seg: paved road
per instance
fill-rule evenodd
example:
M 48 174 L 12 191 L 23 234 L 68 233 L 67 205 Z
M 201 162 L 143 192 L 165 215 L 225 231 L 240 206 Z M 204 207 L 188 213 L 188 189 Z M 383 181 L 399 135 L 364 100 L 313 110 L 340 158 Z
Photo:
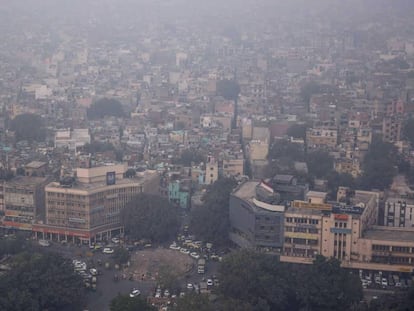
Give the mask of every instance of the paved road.
M 385 295 L 389 295 L 394 294 L 394 292 L 393 290 L 375 289 L 363 289 L 364 299 L 369 303 L 375 297 L 379 298 L 381 296 Z
M 110 301 L 119 294 L 128 294 L 134 287 L 139 289 L 144 297 L 154 293 L 156 285 L 154 281 L 132 281 L 121 279 L 115 283 L 114 278 L 114 274 L 121 275 L 121 272 L 114 269 L 108 270 L 103 266 L 99 267 L 96 263 L 100 260 L 104 263 L 108 261 L 112 263 L 111 256 L 97 252 L 92 253 L 87 246 L 78 246 L 70 244 L 66 245 L 62 245 L 58 243 L 52 243 L 51 247 L 40 247 L 43 251 L 56 252 L 68 258 L 82 260 L 88 263 L 88 268 L 95 265 L 102 274 L 97 277 L 97 287 L 96 292 L 89 292 L 87 299 L 87 310 L 92 311 L 104 311 L 109 310 Z M 217 274 L 219 263 L 214 261 L 208 261 L 206 275 L 198 274 L 196 270 L 196 259 L 193 269 L 181 281 L 181 285 L 184 291 L 187 283 L 198 284 L 204 279 L 208 279 Z
M 97 266 L 98 259 L 102 261 L 102 263 L 111 262 L 111 266 L 113 267 L 113 262 L 110 255 L 103 254 L 100 252 L 96 252 L 92 253 L 87 246 L 83 246 L 79 247 L 71 244 L 66 245 L 62 245 L 58 243 L 52 243 L 51 247 L 40 247 L 39 249 L 45 251 L 58 253 L 68 258 L 82 260 L 88 263 L 88 269 L 92 266 L 97 267 L 100 274 L 97 278 L 97 285 L 96 292 L 90 291 L 87 296 L 87 310 L 92 311 L 105 311 L 109 310 L 110 301 L 119 294 L 129 294 L 132 288 L 138 288 L 144 297 L 145 297 L 153 292 L 155 288 L 155 283 L 152 281 L 132 281 L 120 278 L 119 281 L 114 281 L 114 275 L 121 275 L 122 273 L 112 268 L 107 270 L 104 266 Z

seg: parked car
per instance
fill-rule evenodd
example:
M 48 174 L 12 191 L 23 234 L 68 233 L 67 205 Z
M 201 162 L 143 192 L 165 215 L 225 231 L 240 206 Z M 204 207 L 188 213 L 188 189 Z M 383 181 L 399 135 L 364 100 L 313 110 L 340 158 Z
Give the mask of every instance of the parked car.
M 133 288 L 132 291 L 131 291 L 129 296 L 132 298 L 136 297 L 140 295 L 140 291 L 137 289 Z
M 199 254 L 195 252 L 191 252 L 190 255 L 191 257 L 195 259 L 199 259 L 200 257 L 200 255 Z
M 192 283 L 188 283 L 187 285 L 187 289 L 189 290 L 193 290 L 194 288 L 193 284 Z
M 115 251 L 111 248 L 104 248 L 102 252 L 105 254 L 113 254 L 114 252 Z
M 189 254 L 190 252 L 188 249 L 184 248 L 180 248 L 180 252 L 184 254 Z
M 170 249 L 175 250 L 180 250 L 180 246 L 178 246 L 175 242 L 173 243 L 169 246 Z
M 112 242 L 116 244 L 120 243 L 120 239 L 116 237 L 115 237 L 111 239 Z
M 213 286 L 213 284 L 214 284 L 212 279 L 207 279 L 207 286 Z
M 38 241 L 39 245 L 45 247 L 46 247 L 50 246 L 50 242 L 47 240 L 42 240 L 42 239 Z

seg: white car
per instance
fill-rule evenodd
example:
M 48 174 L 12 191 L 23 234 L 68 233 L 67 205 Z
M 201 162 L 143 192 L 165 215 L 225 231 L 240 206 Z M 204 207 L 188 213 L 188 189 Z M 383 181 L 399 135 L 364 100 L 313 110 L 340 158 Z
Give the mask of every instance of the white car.
M 162 291 L 160 287 L 158 287 L 156 291 L 155 298 L 160 298 L 162 293 Z
M 92 267 L 89 271 L 92 276 L 94 276 L 98 275 L 98 273 L 97 269 L 93 268 Z
M 192 283 L 188 283 L 187 285 L 187 289 L 189 290 L 193 290 L 194 288 L 193 284 Z
M 102 252 L 105 254 L 113 254 L 114 252 L 115 251 L 111 248 L 104 248 Z
M 173 250 L 180 250 L 180 246 L 179 246 L 175 243 L 172 244 L 168 247 Z
M 118 244 L 120 241 L 120 239 L 116 237 L 115 237 L 111 239 L 112 242 L 116 244 Z
M 42 239 L 38 241 L 39 245 L 45 247 L 46 247 L 50 246 L 50 242 L 47 240 L 42 240 Z
M 201 256 L 197 253 L 195 252 L 191 252 L 193 253 L 190 253 L 190 256 L 195 259 L 199 259 L 200 257 Z
M 190 254 L 190 251 L 188 249 L 184 248 L 180 248 L 180 252 L 184 254 Z
M 207 282 L 207 286 L 213 286 L 213 280 L 212 279 L 208 279 Z
M 129 296 L 132 298 L 136 297 L 140 295 L 140 291 L 139 290 L 134 288 L 134 290 L 133 288 Z

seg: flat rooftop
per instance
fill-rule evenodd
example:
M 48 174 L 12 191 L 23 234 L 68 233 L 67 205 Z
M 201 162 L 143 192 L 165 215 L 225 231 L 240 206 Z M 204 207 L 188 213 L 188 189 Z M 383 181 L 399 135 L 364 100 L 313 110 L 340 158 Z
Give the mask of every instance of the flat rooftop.
M 46 188 L 47 191 L 53 191 L 53 189 L 65 189 L 72 190 L 89 191 L 93 191 L 98 190 L 101 188 L 111 187 L 115 187 L 118 185 L 139 184 L 144 182 L 146 178 L 134 178 L 130 179 L 128 178 L 124 178 L 122 179 L 117 179 L 115 184 L 113 185 L 107 185 L 105 180 L 104 182 L 85 183 L 75 182 L 71 187 L 63 186 L 58 182 L 52 182 L 47 185 Z
M 256 186 L 260 184 L 260 182 L 258 181 L 247 181 L 237 188 L 233 193 L 233 195 L 239 198 L 250 201 L 251 199 L 255 197 L 256 193 Z
M 408 232 L 407 228 L 391 227 L 381 227 L 377 226 L 372 229 L 367 230 L 364 235 L 363 238 L 367 239 L 388 241 L 399 242 L 409 242 L 414 244 L 414 230 Z

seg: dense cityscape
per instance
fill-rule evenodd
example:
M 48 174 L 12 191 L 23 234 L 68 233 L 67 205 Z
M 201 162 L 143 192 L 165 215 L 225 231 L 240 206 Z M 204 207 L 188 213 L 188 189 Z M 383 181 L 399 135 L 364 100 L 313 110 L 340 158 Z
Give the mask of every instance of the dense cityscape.
M 0 310 L 86 310 L 95 311 L 172 310 L 181 311 L 342 310 L 414 310 L 414 20 L 414 2 L 407 0 L 294 0 L 290 1 L 272 0 L 156 0 L 19 0 L 0 4 L 0 237 Z

